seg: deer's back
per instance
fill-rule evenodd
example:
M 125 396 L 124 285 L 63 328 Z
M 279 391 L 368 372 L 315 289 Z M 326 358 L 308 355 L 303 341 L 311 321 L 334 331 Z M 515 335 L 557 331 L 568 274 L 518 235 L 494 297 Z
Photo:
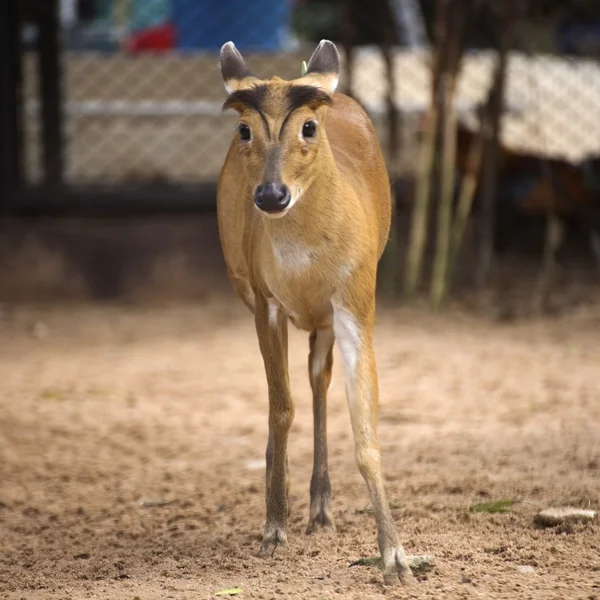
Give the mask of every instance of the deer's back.
M 327 136 L 343 181 L 347 182 L 359 202 L 368 204 L 367 209 L 373 212 L 373 216 L 378 223 L 380 244 L 379 251 L 381 255 L 389 234 L 391 214 L 391 198 L 389 177 L 375 130 L 368 116 L 358 103 L 344 94 L 335 93 L 333 104 L 329 110 L 326 124 Z

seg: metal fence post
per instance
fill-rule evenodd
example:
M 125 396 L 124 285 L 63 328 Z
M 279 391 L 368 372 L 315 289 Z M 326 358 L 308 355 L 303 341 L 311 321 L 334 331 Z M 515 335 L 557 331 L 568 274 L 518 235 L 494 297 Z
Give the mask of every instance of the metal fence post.
M 21 63 L 20 40 L 21 30 L 19 26 L 18 0 L 6 0 L 0 4 L 0 212 L 5 214 L 11 211 L 15 202 L 16 195 L 23 182 L 23 176 L 21 110 Z
M 64 167 L 64 157 L 62 87 L 59 5 L 58 0 L 50 0 L 40 7 L 39 30 L 39 43 L 38 47 L 40 70 L 40 88 L 42 119 L 44 181 L 48 187 L 57 187 L 63 183 Z

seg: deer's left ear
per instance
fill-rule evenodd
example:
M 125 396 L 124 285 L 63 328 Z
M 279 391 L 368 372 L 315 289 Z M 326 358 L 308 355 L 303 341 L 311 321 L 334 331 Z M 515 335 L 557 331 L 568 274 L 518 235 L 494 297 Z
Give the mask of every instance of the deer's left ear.
M 332 42 L 328 40 L 322 40 L 314 52 L 308 64 L 306 74 L 301 78 L 302 82 L 322 89 L 330 95 L 333 95 L 337 87 L 339 79 L 340 62 L 338 50 Z

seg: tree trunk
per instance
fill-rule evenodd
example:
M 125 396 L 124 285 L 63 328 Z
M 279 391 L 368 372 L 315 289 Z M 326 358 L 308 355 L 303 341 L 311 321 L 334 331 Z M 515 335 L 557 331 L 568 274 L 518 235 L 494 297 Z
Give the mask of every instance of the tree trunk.
M 494 258 L 496 211 L 496 193 L 498 177 L 498 160 L 499 142 L 501 134 L 500 130 L 506 67 L 506 52 L 500 52 L 496 77 L 495 92 L 492 101 L 490 119 L 490 137 L 485 142 L 484 158 L 482 182 L 482 210 L 481 219 L 479 261 L 477 268 L 477 284 L 480 290 L 484 289 L 489 282 Z
M 390 4 L 396 20 L 396 26 L 398 30 L 398 35 L 405 45 L 412 49 L 422 48 L 426 43 L 426 30 L 421 7 L 418 0 L 391 0 Z
M 447 17 L 450 23 L 445 51 L 446 61 L 444 72 L 441 81 L 441 138 L 442 144 L 440 190 L 437 230 L 436 251 L 430 294 L 431 304 L 434 309 L 438 310 L 446 299 L 448 284 L 448 272 L 455 183 L 457 120 L 455 100 L 458 76 L 463 52 L 463 35 L 466 13 L 465 8 L 460 0 L 453 0 L 448 7 Z
M 345 86 L 344 93 L 353 98 L 354 76 L 354 54 L 355 26 L 353 22 L 351 4 L 351 0 L 344 0 L 342 4 L 342 18 L 341 20 L 342 44 L 345 56 L 344 70 L 345 78 Z
M 431 304 L 434 309 L 439 309 L 445 299 L 447 286 L 447 275 L 449 258 L 450 234 L 452 221 L 456 158 L 456 128 L 455 85 L 452 75 L 446 74 L 442 81 L 443 109 L 439 112 L 443 115 L 442 124 L 442 143 L 440 193 L 440 200 L 437 223 L 437 230 L 436 251 L 431 286 Z
M 482 161 L 484 140 L 489 134 L 487 115 L 482 115 L 480 123 L 480 131 L 473 137 L 468 154 L 465 172 L 462 179 L 456 214 L 452 230 L 448 272 L 449 280 L 452 281 L 460 253 L 467 224 L 471 214 L 473 202 L 475 195 Z
M 485 145 L 482 198 L 482 219 L 480 233 L 479 263 L 477 267 L 477 285 L 481 292 L 488 284 L 493 266 L 496 214 L 496 193 L 498 176 L 497 161 L 501 131 L 501 119 L 503 108 L 506 77 L 508 61 L 508 54 L 512 40 L 512 29 L 516 19 L 519 0 L 507 0 L 503 10 L 503 20 L 498 51 L 498 62 L 495 76 L 494 91 L 490 105 L 490 138 Z
M 404 281 L 404 294 L 408 299 L 416 293 L 421 280 L 423 259 L 426 242 L 431 188 L 432 172 L 435 160 L 438 123 L 438 109 L 442 50 L 446 36 L 446 8 L 449 0 L 437 0 L 434 28 L 434 42 L 432 51 L 431 92 L 430 106 L 425 116 L 423 137 L 421 147 L 417 185 L 412 215 L 410 242 L 407 258 Z
M 543 313 L 548 310 L 550 295 L 552 290 L 555 277 L 557 260 L 556 255 L 562 243 L 564 234 L 562 222 L 552 207 L 547 214 L 543 256 L 537 283 L 533 299 L 533 309 L 534 313 Z

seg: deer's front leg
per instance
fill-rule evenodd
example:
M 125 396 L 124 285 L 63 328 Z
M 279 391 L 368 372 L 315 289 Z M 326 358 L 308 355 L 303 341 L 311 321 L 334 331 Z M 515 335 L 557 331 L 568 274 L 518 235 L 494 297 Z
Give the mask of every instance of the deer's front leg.
M 346 377 L 346 391 L 355 443 L 355 458 L 359 469 L 367 485 L 376 520 L 378 536 L 378 544 L 382 559 L 384 580 L 388 586 L 399 581 L 412 584 L 414 578 L 408 565 L 404 549 L 400 543 L 383 484 L 380 450 L 377 429 L 378 397 L 378 385 L 372 335 L 374 320 L 374 300 L 369 299 L 360 305 L 355 301 L 334 306 L 334 329 L 344 361 Z
M 330 507 L 331 499 L 331 487 L 328 469 L 327 434 L 327 392 L 331 382 L 333 359 L 333 352 L 334 336 L 333 329 L 329 327 L 314 330 L 310 335 L 309 376 L 313 395 L 314 439 L 314 462 L 310 488 L 310 513 L 307 533 L 312 533 L 321 528 L 332 531 L 335 529 Z
M 269 432 L 268 441 L 265 454 L 266 464 L 266 471 L 265 475 L 266 491 L 265 497 L 268 505 L 269 492 L 271 483 L 271 476 L 273 460 L 273 447 L 274 443 L 273 438 L 273 433 L 269 425 Z M 286 495 L 288 499 L 288 517 L 290 513 L 289 499 L 290 497 L 290 480 L 288 459 L 286 455 Z
M 269 302 L 264 298 L 257 295 L 255 309 L 255 321 L 259 344 L 264 363 L 268 387 L 269 401 L 269 442 L 267 450 L 266 521 L 260 555 L 271 555 L 278 546 L 285 546 L 287 542 L 285 529 L 288 512 L 287 483 L 287 441 L 294 415 L 294 406 L 290 391 L 287 358 L 287 318 L 274 301 Z

